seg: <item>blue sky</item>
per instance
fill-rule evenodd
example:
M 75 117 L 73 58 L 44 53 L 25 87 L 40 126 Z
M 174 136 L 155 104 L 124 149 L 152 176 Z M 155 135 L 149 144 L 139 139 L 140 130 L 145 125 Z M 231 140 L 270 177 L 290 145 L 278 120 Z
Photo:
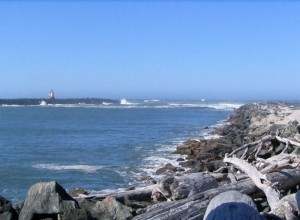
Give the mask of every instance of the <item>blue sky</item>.
M 232 100 L 251 99 L 273 99 L 300 100 L 300 1 L 231 1 L 227 2 L 219 1 L 64 1 L 0 1 L 0 98 L 45 97 L 52 88 L 56 91 L 56 98 L 81 97 L 125 98 L 130 99 L 142 98 L 175 99 L 228 99 Z

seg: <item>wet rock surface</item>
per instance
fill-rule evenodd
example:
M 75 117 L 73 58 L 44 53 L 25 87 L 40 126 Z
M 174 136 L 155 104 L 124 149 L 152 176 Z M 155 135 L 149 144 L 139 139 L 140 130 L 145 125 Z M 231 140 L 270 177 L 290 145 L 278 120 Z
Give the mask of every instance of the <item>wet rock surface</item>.
M 59 214 L 78 208 L 78 204 L 72 197 L 68 195 L 64 188 L 54 181 L 50 182 L 38 183 L 32 186 L 28 192 L 28 194 L 19 216 L 20 220 L 36 219 L 41 218 L 54 218 Z

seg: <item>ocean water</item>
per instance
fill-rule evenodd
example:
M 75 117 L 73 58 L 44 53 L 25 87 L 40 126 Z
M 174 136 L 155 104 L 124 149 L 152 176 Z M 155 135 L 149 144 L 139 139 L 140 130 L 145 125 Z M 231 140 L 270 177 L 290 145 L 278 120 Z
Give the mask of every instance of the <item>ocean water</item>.
M 25 199 L 28 189 L 37 182 L 55 180 L 67 189 L 81 187 L 93 192 L 102 192 L 108 190 L 124 188 L 143 184 L 140 179 L 144 176 L 153 176 L 157 169 L 167 163 L 177 164 L 176 160 L 179 156 L 172 153 L 180 143 L 188 139 L 213 138 L 208 136 L 208 130 L 203 128 L 208 126 L 212 129 L 223 124 L 226 120 L 241 103 L 194 101 L 127 100 L 123 99 L 119 104 L 104 103 L 100 105 L 54 105 L 32 106 L 0 106 L 0 158 L 1 162 L 0 183 L 0 194 L 13 202 Z

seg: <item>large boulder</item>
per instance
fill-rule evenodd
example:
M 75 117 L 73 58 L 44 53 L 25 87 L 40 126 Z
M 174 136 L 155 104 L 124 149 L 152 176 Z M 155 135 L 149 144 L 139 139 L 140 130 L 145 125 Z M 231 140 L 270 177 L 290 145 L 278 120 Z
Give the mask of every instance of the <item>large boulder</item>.
M 158 187 L 163 194 L 168 197 L 169 197 L 173 200 L 183 199 L 189 197 L 190 197 L 196 194 L 212 188 L 218 187 L 218 183 L 215 178 L 208 174 L 204 173 L 191 173 L 191 174 L 180 176 L 168 176 L 164 178 L 159 182 Z
M 54 181 L 49 182 L 44 182 L 38 183 L 32 186 L 28 192 L 24 205 L 19 216 L 19 220 L 28 220 L 42 218 L 57 218 L 57 214 L 62 214 L 68 211 L 73 210 L 78 208 L 77 202 L 66 192 L 64 188 Z
M 0 197 L 0 220 L 17 220 L 18 218 L 18 216 L 16 212 L 12 206 L 11 202 L 3 197 L 1 195 Z
M 207 208 L 204 216 L 204 220 L 228 220 L 237 219 L 258 220 L 262 220 L 263 218 L 259 213 L 253 200 L 248 196 L 237 191 L 227 191 L 216 196 L 211 200 Z
M 80 208 L 87 210 L 91 215 L 93 219 L 110 220 L 127 220 L 132 218 L 132 209 L 126 206 L 119 202 L 112 196 L 108 196 L 102 201 L 97 201 L 82 199 L 78 199 L 79 204 Z

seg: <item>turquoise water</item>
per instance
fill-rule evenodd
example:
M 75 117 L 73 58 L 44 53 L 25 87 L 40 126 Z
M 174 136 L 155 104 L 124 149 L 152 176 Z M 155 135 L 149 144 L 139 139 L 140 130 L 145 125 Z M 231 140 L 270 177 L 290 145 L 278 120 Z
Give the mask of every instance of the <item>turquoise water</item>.
M 170 153 L 183 141 L 189 139 L 198 139 L 206 133 L 205 126 L 220 126 L 239 104 L 229 103 L 209 103 L 203 102 L 143 100 L 129 102 L 121 99 L 120 104 L 84 105 L 12 106 L 0 106 L 0 146 L 1 150 L 0 195 L 15 202 L 24 199 L 30 186 L 37 182 L 55 180 L 67 189 L 81 187 L 91 191 L 100 191 L 106 189 L 117 189 L 141 184 L 141 177 L 154 175 L 156 169 L 169 162 L 176 164 L 177 155 Z

